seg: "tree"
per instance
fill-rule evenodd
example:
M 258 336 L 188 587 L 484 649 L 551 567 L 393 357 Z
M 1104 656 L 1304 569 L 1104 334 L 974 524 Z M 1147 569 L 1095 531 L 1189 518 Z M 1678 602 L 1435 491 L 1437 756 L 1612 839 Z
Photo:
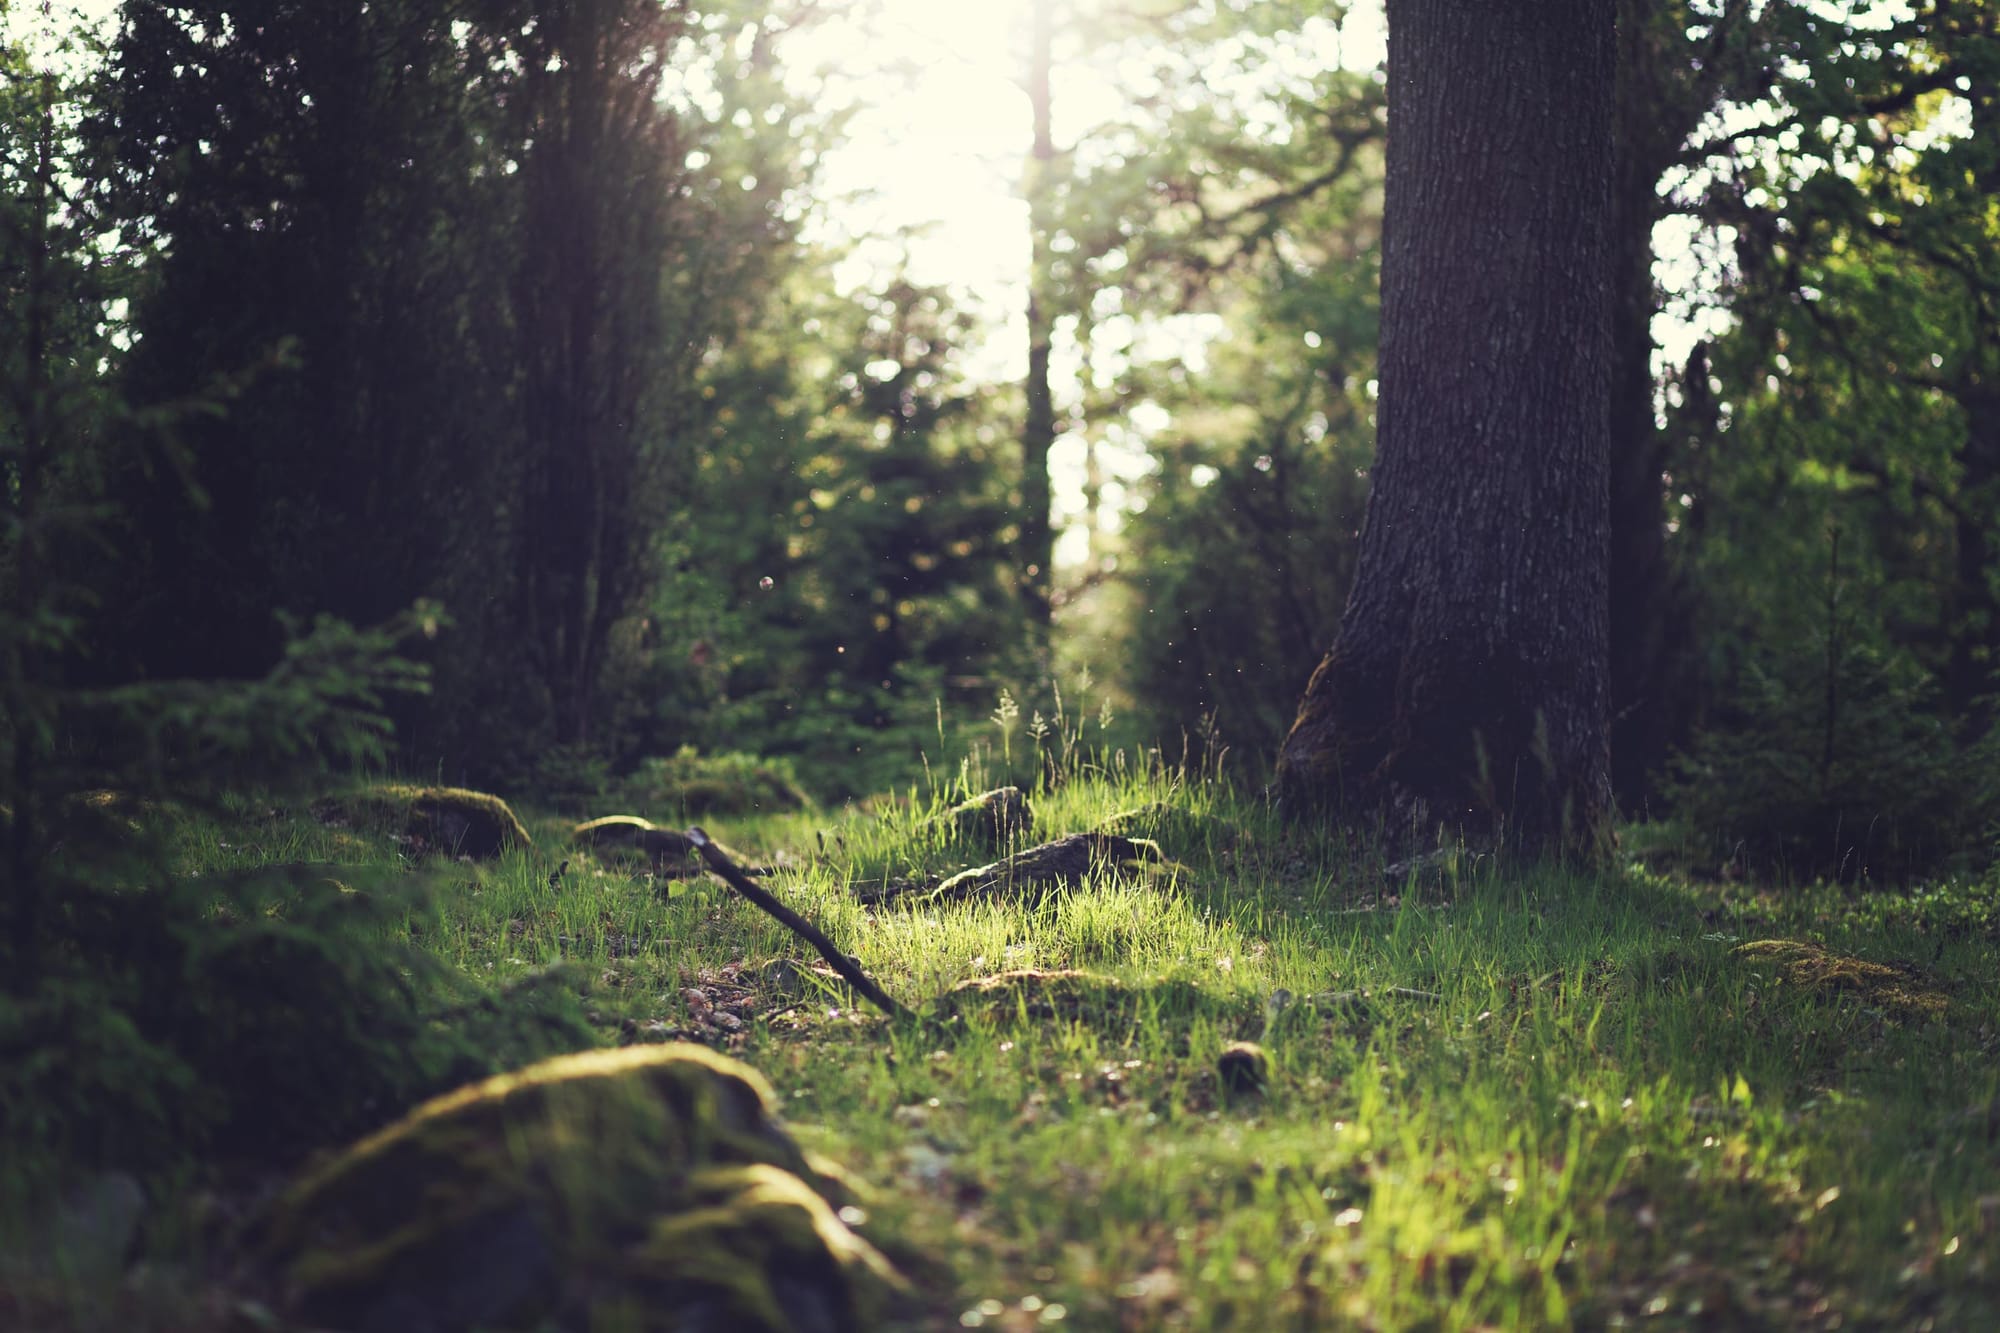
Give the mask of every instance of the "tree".
M 1613 780 L 1620 803 L 1630 810 L 1642 809 L 1671 748 L 1686 737 L 1692 633 L 1692 596 L 1669 554 L 1665 506 L 1675 437 L 1656 422 L 1653 320 L 1662 306 L 1655 275 L 1654 225 L 1687 203 L 1661 191 L 1662 178 L 1689 160 L 1691 142 L 1716 106 L 1760 96 L 1771 75 L 1762 31 L 1739 0 L 1706 19 L 1684 0 L 1618 0 L 1618 65 L 1611 231 L 1612 355 L 1610 496 L 1610 638 Z
M 574 0 L 539 7 L 518 38 L 521 61 L 522 255 L 514 284 L 524 448 L 515 591 L 533 665 L 559 745 L 586 747 L 601 736 L 599 686 L 615 623 L 642 605 L 653 528 L 664 522 L 674 484 L 684 482 L 685 461 L 668 450 L 673 392 L 683 390 L 705 327 L 699 308 L 672 299 L 699 271 L 682 249 L 685 226 L 687 137 L 659 95 L 686 12 L 641 0 Z
M 690 441 L 706 354 L 751 318 L 797 228 L 795 122 L 772 72 L 770 7 L 665 5 L 652 0 L 388 0 L 362 4 L 127 1 L 97 129 L 121 155 L 112 200 L 124 231 L 150 248 L 132 304 L 137 345 L 124 367 L 127 395 L 144 403 L 230 376 L 242 387 L 230 411 L 176 422 L 179 456 L 196 488 L 160 487 L 156 442 L 126 452 L 114 489 L 126 523 L 102 583 L 127 589 L 126 610 L 93 658 L 108 673 L 257 675 L 285 639 L 273 611 L 374 623 L 421 596 L 443 602 L 453 630 L 424 649 L 439 688 L 397 710 L 403 762 L 501 786 L 533 779 L 535 768 L 612 750 L 638 704 L 645 616 L 660 574 L 655 538 L 685 512 L 696 462 Z
M 1473 8 L 1391 0 L 1378 458 L 1354 584 L 1336 641 L 1311 678 L 1280 756 L 1279 787 L 1286 802 L 1425 836 L 1439 828 L 1532 851 L 1589 850 L 1603 835 L 1611 810 L 1607 732 L 1608 247 L 1614 8 L 1587 0 L 1516 0 Z
M 1052 608 L 1053 542 L 1049 456 L 1059 434 L 1051 380 L 1051 358 L 1056 314 L 1052 290 L 1054 173 L 1057 159 L 1051 132 L 1051 86 L 1054 19 L 1053 0 L 1036 0 L 1031 21 L 1031 46 L 1027 82 L 1033 118 L 1033 136 L 1025 185 L 1030 214 L 1032 258 L 1027 309 L 1028 359 L 1022 439 L 1022 502 L 1020 524 L 1021 589 L 1033 630 L 1045 649 Z

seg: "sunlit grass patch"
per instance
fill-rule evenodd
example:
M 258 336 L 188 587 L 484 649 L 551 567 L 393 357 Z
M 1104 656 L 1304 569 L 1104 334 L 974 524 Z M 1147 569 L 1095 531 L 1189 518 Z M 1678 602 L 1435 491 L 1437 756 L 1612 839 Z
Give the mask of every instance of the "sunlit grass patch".
M 385 839 L 349 853 L 391 884 L 414 875 L 427 905 L 391 922 L 464 982 L 429 1001 L 433 1022 L 465 1031 L 531 1001 L 580 1010 L 601 1045 L 696 1040 L 743 1057 L 768 1076 L 797 1135 L 875 1186 L 859 1228 L 917 1284 L 915 1326 L 1595 1328 L 1624 1324 L 1815 1327 L 1860 1323 L 1978 1327 L 1994 1319 L 2000 1245 L 2000 1056 L 1990 916 L 1963 887 L 1887 899 L 1832 888 L 1775 895 L 1689 885 L 1656 873 L 1503 872 L 1469 857 L 1385 877 L 1363 848 L 1280 823 L 1261 803 L 1210 784 L 1131 774 L 1079 776 L 1033 792 L 1036 841 L 1127 819 L 1125 829 L 1157 837 L 1176 868 L 1156 875 L 1109 863 L 1037 897 L 864 903 L 862 887 L 889 877 L 948 875 L 995 853 L 937 822 L 961 791 L 911 792 L 878 808 L 714 819 L 708 832 L 773 869 L 761 882 L 850 953 L 914 1016 L 894 1020 L 870 1008 L 802 941 L 710 877 L 676 879 L 563 843 L 570 821 L 524 811 L 536 844 L 479 864 L 417 855 Z M 246 859 L 241 829 L 268 827 L 259 848 L 288 860 L 318 857 L 328 830 L 245 808 L 231 825 L 189 825 L 189 868 L 226 868 Z M 1260 1086 L 1230 1088 L 1217 1062 L 1245 1038 L 1266 1057 Z M 1900 1008 L 1868 979 L 1950 997 L 1937 1015 Z M 1848 970 L 1823 986 L 1781 976 L 1798 962 Z

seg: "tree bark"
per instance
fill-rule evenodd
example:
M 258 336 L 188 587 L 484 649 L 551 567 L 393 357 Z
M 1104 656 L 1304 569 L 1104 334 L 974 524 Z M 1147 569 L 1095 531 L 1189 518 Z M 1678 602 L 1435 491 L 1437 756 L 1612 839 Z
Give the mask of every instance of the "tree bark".
M 1333 812 L 1351 824 L 1379 824 L 1396 841 L 1454 834 L 1534 852 L 1600 848 L 1611 811 L 1608 740 L 1608 464 L 1610 373 L 1609 227 L 1615 7 L 1609 0 L 1492 0 L 1476 5 L 1390 0 L 1389 91 L 1377 459 L 1355 580 L 1337 640 L 1310 680 L 1280 757 L 1279 790 L 1287 806 Z
M 1022 436 L 1022 506 L 1020 518 L 1019 585 L 1039 648 L 1045 648 L 1052 611 L 1052 493 L 1047 461 L 1057 433 L 1050 372 L 1054 317 L 1051 283 L 1055 149 L 1052 136 L 1051 91 L 1054 0 L 1037 0 L 1032 16 L 1031 50 L 1027 80 L 1033 116 L 1033 136 L 1025 190 L 1030 212 L 1032 253 L 1027 312 L 1029 365 L 1025 389 L 1026 408 Z

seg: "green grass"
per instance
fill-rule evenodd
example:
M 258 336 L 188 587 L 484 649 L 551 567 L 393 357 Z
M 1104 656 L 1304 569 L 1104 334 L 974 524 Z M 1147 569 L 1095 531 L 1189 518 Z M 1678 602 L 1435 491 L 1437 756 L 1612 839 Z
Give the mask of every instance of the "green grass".
M 955 869 L 978 857 L 922 823 L 944 803 L 919 797 L 883 816 L 809 814 L 711 823 L 708 831 L 755 859 L 788 861 L 766 884 L 862 960 L 889 992 L 927 1017 L 898 1024 L 866 1009 L 799 940 L 708 879 L 663 886 L 562 847 L 568 822 L 526 814 L 538 848 L 488 866 L 432 864 L 433 909 L 406 922 L 419 943 L 471 977 L 503 984 L 567 964 L 604 1042 L 701 1039 L 748 1059 L 775 1083 L 798 1135 L 875 1187 L 863 1229 L 916 1279 L 912 1326 L 1125 1328 L 2000 1327 L 2000 986 L 1991 885 L 1946 885 L 1911 894 L 1703 887 L 1652 874 L 1499 876 L 1480 865 L 1427 884 L 1393 883 L 1213 784 L 1100 774 L 1035 796 L 1038 841 L 1155 800 L 1181 810 L 1163 840 L 1182 873 L 1104 880 L 1035 904 L 988 902 L 862 909 L 851 885 Z M 244 804 L 240 830 L 217 823 L 183 829 L 175 848 L 191 871 L 281 859 L 393 860 L 396 849 Z M 1085 968 L 1126 982 L 1129 1001 L 1039 1020 L 1007 1005 L 961 1006 L 949 1022 L 926 1006 L 960 981 L 1022 968 Z M 1732 946 L 1777 936 L 1911 968 L 1910 982 L 1948 997 L 1942 1017 L 1924 1017 L 1868 990 L 1798 983 Z M 1271 1062 L 1266 1096 L 1230 1098 L 1214 1072 L 1222 1046 L 1260 1037 Z M 1274 990 L 1361 993 L 1349 1002 L 1266 1011 Z

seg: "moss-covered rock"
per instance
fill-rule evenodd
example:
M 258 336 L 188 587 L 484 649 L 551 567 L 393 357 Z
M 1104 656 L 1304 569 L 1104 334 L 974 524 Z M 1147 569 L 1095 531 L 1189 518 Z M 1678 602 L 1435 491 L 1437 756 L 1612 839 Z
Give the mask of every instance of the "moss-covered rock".
M 615 814 L 579 823 L 571 831 L 572 844 L 602 856 L 624 854 L 644 858 L 658 871 L 675 874 L 693 874 L 699 871 L 699 858 L 693 843 L 686 835 L 675 830 L 661 829 L 643 818 Z
M 1867 1003 L 1910 1017 L 1928 1018 L 1944 1016 L 1949 1007 L 1949 996 L 1926 981 L 1915 968 L 1873 962 L 1833 952 L 1807 941 L 1770 939 L 1744 943 L 1732 951 L 1735 957 L 1774 964 L 1783 983 L 1821 994 L 1845 993 L 1857 996 Z
M 468 789 L 397 784 L 382 784 L 323 799 L 313 809 L 324 822 L 348 822 L 357 826 L 399 833 L 415 841 L 421 850 L 490 860 L 510 847 L 532 847 L 532 839 L 506 802 L 498 797 Z
M 1224 1047 L 1217 1059 L 1217 1073 L 1220 1084 L 1227 1094 L 1238 1097 L 1261 1096 L 1267 1089 L 1269 1080 L 1268 1055 L 1258 1043 L 1250 1041 L 1234 1041 Z
M 977 795 L 952 807 L 937 818 L 935 823 L 948 839 L 991 851 L 1015 845 L 1033 833 L 1034 821 L 1032 807 L 1019 787 L 1007 786 Z
M 434 1099 L 305 1176 L 275 1202 L 248 1239 L 252 1254 L 274 1280 L 287 1313 L 316 1327 L 430 1333 L 488 1328 L 859 1329 L 899 1280 L 884 1259 L 841 1221 L 827 1197 L 837 1188 L 777 1124 L 770 1087 L 751 1068 L 700 1047 L 669 1045 L 565 1055 Z
M 1033 900 L 1056 888 L 1080 886 L 1094 871 L 1108 870 L 1172 872 L 1180 868 L 1166 858 L 1156 843 L 1095 832 L 1074 834 L 1017 852 L 991 864 L 969 869 L 944 881 L 927 895 L 931 900 L 948 901 L 991 896 L 1018 896 Z
M 647 759 L 617 788 L 625 805 L 662 813 L 725 815 L 751 813 L 783 813 L 810 808 L 811 802 L 786 763 L 739 754 L 702 755 L 686 746 L 673 756 Z

